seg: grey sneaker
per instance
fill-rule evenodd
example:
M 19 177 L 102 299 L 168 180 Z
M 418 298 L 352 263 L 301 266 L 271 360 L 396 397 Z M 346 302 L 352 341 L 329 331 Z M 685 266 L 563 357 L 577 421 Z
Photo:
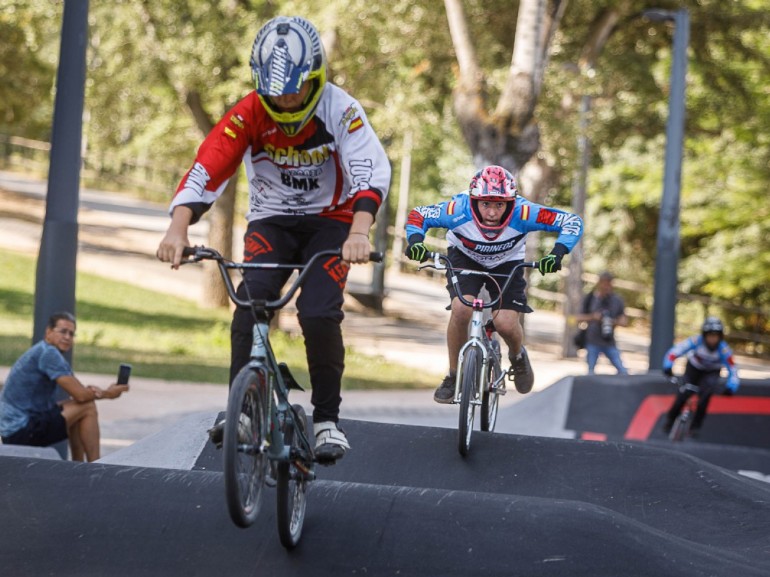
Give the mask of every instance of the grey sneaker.
M 438 403 L 445 404 L 449 404 L 453 402 L 455 394 L 455 389 L 456 375 L 447 375 L 443 380 L 439 387 L 434 391 L 434 400 Z
M 521 351 L 518 357 L 514 359 L 509 357 L 512 366 L 509 370 L 508 374 L 513 380 L 517 391 L 521 394 L 525 394 L 531 391 L 534 381 L 534 374 L 525 348 L 522 346 Z

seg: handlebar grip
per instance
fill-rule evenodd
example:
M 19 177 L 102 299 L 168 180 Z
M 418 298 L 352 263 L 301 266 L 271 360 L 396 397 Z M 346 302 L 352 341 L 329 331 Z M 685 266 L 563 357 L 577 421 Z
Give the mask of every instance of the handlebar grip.
M 183 250 L 182 256 L 185 257 L 190 257 L 195 256 L 197 249 L 197 247 L 184 247 Z
M 384 258 L 384 252 L 374 251 L 369 253 L 369 260 L 372 262 L 379 263 L 383 262 Z

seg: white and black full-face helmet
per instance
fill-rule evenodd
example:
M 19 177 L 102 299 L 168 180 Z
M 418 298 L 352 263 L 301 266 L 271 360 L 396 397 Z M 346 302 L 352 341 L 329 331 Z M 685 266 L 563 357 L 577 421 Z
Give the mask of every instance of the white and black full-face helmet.
M 326 82 L 327 65 L 325 52 L 319 35 L 315 27 L 304 18 L 280 16 L 269 20 L 257 34 L 252 49 L 250 64 L 256 91 L 267 112 L 283 132 L 289 136 L 296 135 L 310 120 L 316 108 Z M 299 110 L 284 111 L 274 106 L 271 97 L 293 94 L 299 93 L 305 81 L 310 83 L 310 89 Z

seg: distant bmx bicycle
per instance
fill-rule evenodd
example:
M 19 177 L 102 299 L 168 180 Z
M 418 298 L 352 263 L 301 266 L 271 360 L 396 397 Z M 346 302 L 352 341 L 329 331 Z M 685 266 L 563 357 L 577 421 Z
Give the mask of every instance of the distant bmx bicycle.
M 189 247 L 184 250 L 185 263 L 212 260 L 216 262 L 230 298 L 238 306 L 251 308 L 255 321 L 250 362 L 238 373 L 231 387 L 226 412 L 223 441 L 224 476 L 228 510 L 234 524 L 245 528 L 251 526 L 259 515 L 264 487 L 269 474 L 275 480 L 277 495 L 277 522 L 280 541 L 288 550 L 294 548 L 300 540 L 305 518 L 307 485 L 316 478 L 315 470 L 316 460 L 313 447 L 308 437 L 309 426 L 304 408 L 298 404 L 290 404 L 288 397 L 290 389 L 303 390 L 290 373 L 286 364 L 278 362 L 269 341 L 269 312 L 283 308 L 302 285 L 311 266 L 321 258 L 340 256 L 340 250 L 326 250 L 315 254 L 304 264 L 252 263 L 237 263 L 226 259 L 214 249 L 203 247 Z M 271 301 L 238 297 L 228 271 L 233 269 L 242 272 L 247 269 L 278 269 L 295 270 L 299 273 L 281 298 Z M 370 261 L 382 261 L 382 253 L 370 253 Z
M 683 378 L 674 376 L 669 380 L 672 384 L 678 387 L 680 394 L 688 391 L 691 393 L 673 423 L 670 431 L 668 435 L 669 440 L 676 442 L 682 441 L 689 435 L 694 417 L 697 409 L 698 397 L 700 390 L 698 386 L 684 381 Z
M 461 349 L 459 355 L 455 386 L 455 394 L 452 404 L 460 404 L 458 431 L 458 448 L 461 455 L 468 456 L 474 424 L 476 406 L 481 408 L 481 430 L 490 432 L 494 430 L 498 413 L 499 397 L 506 394 L 505 379 L 508 372 L 502 371 L 500 345 L 495 335 L 493 322 L 485 317 L 485 311 L 496 307 L 519 268 L 537 268 L 537 262 L 522 262 L 513 267 L 495 298 L 487 301 L 480 295 L 471 301 L 467 300 L 462 293 L 458 281 L 458 275 L 477 275 L 489 277 L 495 282 L 493 274 L 486 271 L 454 268 L 448 258 L 443 254 L 434 252 L 429 255 L 433 261 L 420 265 L 419 269 L 428 268 L 439 270 L 447 270 L 449 279 L 459 300 L 465 305 L 473 309 L 468 331 L 468 339 Z

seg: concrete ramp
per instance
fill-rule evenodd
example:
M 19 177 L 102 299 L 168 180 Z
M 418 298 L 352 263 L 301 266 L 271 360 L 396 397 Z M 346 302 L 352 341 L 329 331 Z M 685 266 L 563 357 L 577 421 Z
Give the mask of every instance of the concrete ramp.
M 304 538 L 298 549 L 288 554 L 280 545 L 276 531 L 274 490 L 267 490 L 262 514 L 254 526 L 245 530 L 234 527 L 226 512 L 222 474 L 217 470 L 220 454 L 204 451 L 195 470 L 190 471 L 6 457 L 0 458 L 0 558 L 6 575 L 241 575 L 280 576 L 398 575 L 415 576 L 524 575 L 615 576 L 619 575 L 722 576 L 770 574 L 770 486 L 681 453 L 647 445 L 477 433 L 469 457 L 462 459 L 456 451 L 456 433 L 449 429 L 345 421 L 344 425 L 355 448 L 336 466 L 320 469 L 320 479 L 311 486 Z

